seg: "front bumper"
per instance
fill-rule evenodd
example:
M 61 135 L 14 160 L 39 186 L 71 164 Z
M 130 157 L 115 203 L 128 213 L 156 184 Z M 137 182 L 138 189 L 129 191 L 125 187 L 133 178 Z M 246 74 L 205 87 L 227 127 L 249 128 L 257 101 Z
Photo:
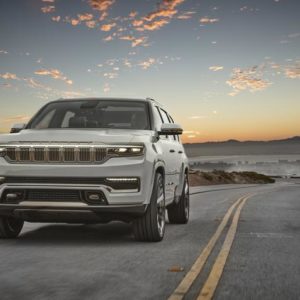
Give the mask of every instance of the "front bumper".
M 144 157 L 130 157 L 128 158 L 113 158 L 100 165 L 64 165 L 22 164 L 18 165 L 14 164 L 9 164 L 2 158 L 0 158 L 0 177 L 13 178 L 7 182 L 0 183 L 0 200 L 6 189 L 13 189 L 60 190 L 90 190 L 102 192 L 105 196 L 108 205 L 135 205 L 148 204 L 151 196 L 153 179 L 153 162 L 149 161 Z M 115 178 L 117 177 L 134 177 L 140 180 L 138 190 L 129 189 L 117 189 L 106 183 L 101 179 L 106 178 Z M 27 178 L 37 178 L 31 182 L 22 182 L 12 179 L 17 177 L 20 178 Z M 64 181 L 67 177 L 76 180 L 69 182 Z M 90 179 L 94 182 L 88 182 L 87 179 Z
M 52 222 L 75 223 L 91 223 L 108 222 L 114 220 L 118 220 L 128 222 L 144 214 L 148 206 L 144 204 L 138 205 L 111 205 L 99 206 L 71 204 L 67 205 L 64 203 L 37 203 L 3 204 L 0 204 L 0 216 L 5 216 L 19 218 L 31 222 Z

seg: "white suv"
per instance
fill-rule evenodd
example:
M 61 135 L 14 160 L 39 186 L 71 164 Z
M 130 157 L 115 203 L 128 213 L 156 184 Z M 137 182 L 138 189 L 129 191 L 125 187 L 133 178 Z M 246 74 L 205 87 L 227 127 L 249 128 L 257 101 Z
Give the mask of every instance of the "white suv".
M 165 230 L 165 212 L 167 208 L 169 222 L 183 224 L 188 222 L 189 208 L 188 161 L 178 135 L 182 133 L 180 126 L 174 123 L 172 117 L 154 99 L 78 99 L 60 100 L 48 103 L 37 113 L 27 125 L 18 124 L 11 129 L 14 134 L 0 134 L 0 238 L 12 238 L 17 237 L 23 226 L 24 221 L 35 222 L 100 223 L 116 220 L 132 222 L 134 235 L 137 240 L 146 241 L 161 241 Z

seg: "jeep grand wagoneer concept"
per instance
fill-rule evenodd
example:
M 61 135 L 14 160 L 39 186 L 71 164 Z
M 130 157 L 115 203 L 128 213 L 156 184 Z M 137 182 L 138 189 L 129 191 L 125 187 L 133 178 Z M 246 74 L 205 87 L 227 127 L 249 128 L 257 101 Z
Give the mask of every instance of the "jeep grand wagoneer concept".
M 188 222 L 189 209 L 188 162 L 179 137 L 183 130 L 173 120 L 169 113 L 158 103 L 151 99 L 73 99 L 50 102 L 41 109 L 27 125 L 17 125 L 12 128 L 13 134 L 0 134 L 0 238 L 16 238 L 23 227 L 24 221 L 36 222 L 101 223 L 118 220 L 132 223 L 135 239 L 143 241 L 159 241 L 163 238 L 165 230 L 165 213 L 167 209 L 169 222 L 183 224 Z

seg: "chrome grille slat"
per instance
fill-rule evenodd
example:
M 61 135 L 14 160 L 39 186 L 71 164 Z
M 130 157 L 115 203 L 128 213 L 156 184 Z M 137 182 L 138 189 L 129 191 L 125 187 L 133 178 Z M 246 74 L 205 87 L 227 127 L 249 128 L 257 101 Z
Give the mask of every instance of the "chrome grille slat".
M 41 145 L 25 146 L 19 145 L 21 146 L 13 146 L 7 147 L 7 152 L 6 157 L 9 162 L 14 163 L 75 163 L 102 163 L 108 158 L 107 153 L 106 147 L 89 146 L 69 145 L 63 146 L 57 145 Z
M 48 157 L 50 162 L 58 162 L 59 160 L 59 148 L 48 148 Z
M 30 161 L 30 148 L 20 148 L 20 161 Z

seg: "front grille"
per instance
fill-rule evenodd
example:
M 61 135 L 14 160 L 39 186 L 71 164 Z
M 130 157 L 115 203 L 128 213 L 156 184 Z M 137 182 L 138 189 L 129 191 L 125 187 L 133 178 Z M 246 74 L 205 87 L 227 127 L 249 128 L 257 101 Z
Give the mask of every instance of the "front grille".
M 12 163 L 78 163 L 100 163 L 104 162 L 107 158 L 107 149 L 103 147 L 85 146 L 86 147 L 74 146 L 40 146 L 36 147 L 34 146 L 30 147 L 20 145 L 22 146 L 15 146 L 7 147 L 6 156 L 7 160 Z
M 37 190 L 33 189 L 31 190 L 27 190 L 25 199 L 28 201 L 45 201 L 72 202 L 76 202 L 81 201 L 80 192 L 75 190 Z
M 78 184 L 85 185 L 83 184 L 92 185 L 103 185 L 108 186 L 116 190 L 133 190 L 140 191 L 140 179 L 136 176 L 137 181 L 119 182 L 106 180 L 106 177 L 86 177 L 82 178 L 78 177 L 25 177 L 18 177 L 14 176 L 12 177 L 5 177 L 2 183 L 11 184 Z
M 39 202 L 67 202 L 71 203 L 76 202 L 81 202 L 94 205 L 102 204 L 108 204 L 105 196 L 102 191 L 85 190 L 81 190 L 49 189 L 6 189 L 2 194 L 0 201 L 0 203 L 11 204 L 17 204 L 24 201 Z

